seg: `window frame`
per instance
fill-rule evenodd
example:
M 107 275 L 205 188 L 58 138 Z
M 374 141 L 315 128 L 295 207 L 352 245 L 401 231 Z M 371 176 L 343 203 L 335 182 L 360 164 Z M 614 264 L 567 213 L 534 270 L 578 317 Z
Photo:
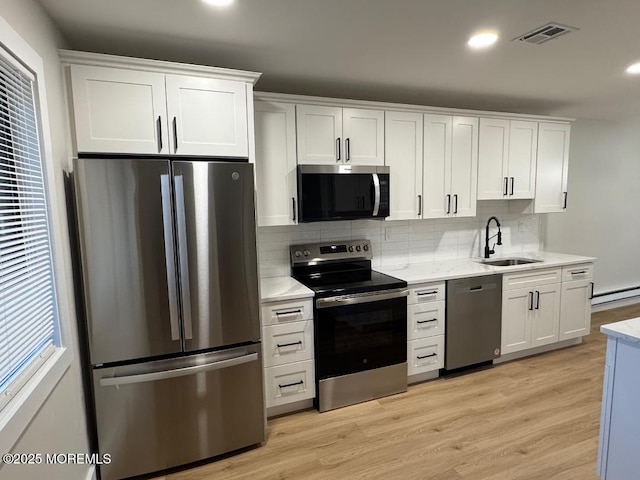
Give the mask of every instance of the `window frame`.
M 34 99 L 39 131 L 41 155 L 48 217 L 55 299 L 55 304 L 58 314 L 58 326 L 59 344 L 15 394 L 13 398 L 0 411 L 0 452 L 9 452 L 26 429 L 69 368 L 74 355 L 71 321 L 75 316 L 73 305 L 73 291 L 68 287 L 71 269 L 69 254 L 68 233 L 66 229 L 66 208 L 63 200 L 62 169 L 55 167 L 50 125 L 43 60 L 19 34 L 0 16 L 0 51 L 3 57 L 27 70 L 34 78 Z

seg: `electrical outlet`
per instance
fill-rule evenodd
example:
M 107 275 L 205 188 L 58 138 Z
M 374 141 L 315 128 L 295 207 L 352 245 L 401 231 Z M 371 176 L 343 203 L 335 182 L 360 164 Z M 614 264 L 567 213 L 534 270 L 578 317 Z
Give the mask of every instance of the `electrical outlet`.
M 393 235 L 392 232 L 392 228 L 390 227 L 386 227 L 385 230 L 385 240 L 391 240 Z

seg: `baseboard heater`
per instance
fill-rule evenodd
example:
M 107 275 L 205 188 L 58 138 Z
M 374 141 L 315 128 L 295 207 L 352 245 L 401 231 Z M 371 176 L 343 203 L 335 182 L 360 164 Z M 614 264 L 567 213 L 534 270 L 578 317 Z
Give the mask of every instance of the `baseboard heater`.
M 624 300 L 636 297 L 640 297 L 640 286 L 626 288 L 614 290 L 605 292 L 601 292 L 593 295 L 592 301 L 592 305 L 599 305 L 611 302 L 620 300 Z

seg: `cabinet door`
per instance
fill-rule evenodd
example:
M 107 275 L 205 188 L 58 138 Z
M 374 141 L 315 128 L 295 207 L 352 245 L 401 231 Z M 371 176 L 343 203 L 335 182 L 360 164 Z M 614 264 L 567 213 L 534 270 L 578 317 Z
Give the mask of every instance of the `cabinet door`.
M 558 330 L 560 314 L 560 294 L 561 288 L 559 283 L 552 285 L 547 285 L 534 288 L 534 309 L 531 318 L 531 347 L 539 346 L 557 342 L 558 340 Z
M 451 211 L 451 152 L 452 124 L 453 120 L 451 116 L 425 114 L 424 121 L 423 204 L 422 218 L 437 218 L 446 217 Z
M 502 322 L 501 345 L 502 355 L 523 350 L 530 348 L 532 310 L 531 309 L 533 292 L 529 288 L 503 292 Z
M 570 124 L 539 123 L 536 191 L 534 208 L 536 213 L 562 212 L 565 207 L 565 196 L 567 192 L 567 181 L 570 135 Z
M 256 206 L 259 226 L 296 224 L 297 211 L 295 140 L 295 105 L 289 104 L 260 101 L 254 102 L 255 118 L 256 167 Z
M 584 336 L 590 334 L 591 314 L 591 282 L 588 280 L 577 280 L 579 281 L 566 282 L 562 284 L 562 300 L 560 316 L 560 327 L 559 340 L 564 340 Z
M 165 82 L 163 74 L 120 69 L 79 65 L 71 65 L 70 70 L 76 138 L 78 152 L 146 154 L 168 153 L 168 137 L 165 95 Z
M 384 165 L 384 111 L 362 109 L 344 108 L 343 113 L 344 153 L 345 163 L 359 165 Z
M 535 182 L 537 155 L 538 127 L 538 122 L 522 121 L 510 121 L 509 144 L 509 162 L 508 171 L 505 176 L 509 176 L 508 194 L 508 198 L 519 199 L 530 199 L 534 198 L 535 192 Z
M 452 204 L 451 213 L 459 217 L 472 217 L 476 216 L 477 192 L 478 139 L 478 119 L 473 117 L 453 117 L 452 124 L 451 169 L 451 184 Z
M 323 164 L 332 165 L 343 162 L 344 156 L 342 141 L 342 109 L 338 107 L 333 107 L 310 105 L 296 105 L 297 142 L 298 164 Z
M 486 118 L 481 118 L 479 122 L 478 185 L 478 191 L 477 196 L 478 200 L 486 200 L 506 198 L 508 185 L 504 185 L 508 179 L 509 131 L 510 124 L 509 120 Z
M 230 157 L 248 157 L 247 97 L 245 83 L 234 81 L 166 74 L 167 102 L 168 115 L 171 125 L 171 153 L 182 155 L 200 155 Z
M 416 113 L 387 111 L 385 115 L 385 164 L 390 167 L 390 215 L 389 220 L 400 220 L 422 218 L 422 200 L 423 126 L 423 115 Z

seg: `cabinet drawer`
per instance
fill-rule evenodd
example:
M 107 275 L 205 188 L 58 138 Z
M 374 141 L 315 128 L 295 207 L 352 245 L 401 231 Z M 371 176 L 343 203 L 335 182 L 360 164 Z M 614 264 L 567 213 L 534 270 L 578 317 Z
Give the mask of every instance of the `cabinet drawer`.
M 408 305 L 408 314 L 407 323 L 408 329 L 407 336 L 408 340 L 411 340 L 445 334 L 445 300 Z
M 410 291 L 407 302 L 409 305 L 414 304 L 427 302 L 441 300 L 445 300 L 445 282 L 441 282 L 437 283 L 430 283 L 418 285 L 411 288 Z
M 594 263 L 586 263 L 584 264 L 574 265 L 570 266 L 566 266 L 562 268 L 562 282 L 565 282 L 578 280 L 593 279 L 593 271 Z
M 444 367 L 444 334 L 438 336 L 409 341 L 407 352 L 408 374 L 409 376 L 436 370 L 440 369 Z
M 547 269 L 531 270 L 523 272 L 517 272 L 503 275 L 503 291 L 525 288 L 531 288 L 537 286 L 545 285 L 549 284 L 560 283 L 561 279 L 561 268 L 545 268 Z
M 266 404 L 267 408 L 286 404 L 315 397 L 314 360 L 307 361 L 265 368 L 266 400 Z
M 291 322 L 279 325 L 271 325 L 263 327 L 264 361 L 265 367 L 269 367 L 289 363 L 313 359 L 313 321 L 311 320 L 296 322 Z
M 306 298 L 308 299 L 291 300 L 280 302 L 275 302 L 267 303 L 262 305 L 262 319 L 263 325 L 275 325 L 295 321 L 308 320 L 313 318 L 313 298 Z

